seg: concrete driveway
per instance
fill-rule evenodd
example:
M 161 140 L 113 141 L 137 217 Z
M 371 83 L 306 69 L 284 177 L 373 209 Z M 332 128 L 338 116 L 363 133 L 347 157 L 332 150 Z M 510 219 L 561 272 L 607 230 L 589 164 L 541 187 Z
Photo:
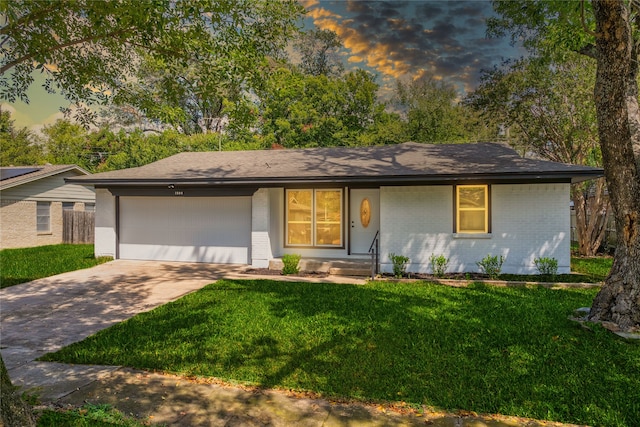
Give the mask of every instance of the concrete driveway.
M 28 388 L 37 387 L 56 382 L 58 376 L 68 379 L 74 375 L 73 366 L 60 364 L 58 373 L 54 368 L 55 364 L 34 362 L 36 358 L 83 339 L 99 331 L 142 312 L 147 311 L 199 289 L 223 276 L 233 276 L 246 266 L 168 262 L 117 260 L 88 269 L 70 272 L 14 286 L 0 290 L 0 351 L 14 384 Z M 110 371 L 116 367 L 92 367 L 97 376 Z M 52 390 L 52 398 L 64 393 Z M 82 376 L 86 378 L 87 370 L 84 366 Z

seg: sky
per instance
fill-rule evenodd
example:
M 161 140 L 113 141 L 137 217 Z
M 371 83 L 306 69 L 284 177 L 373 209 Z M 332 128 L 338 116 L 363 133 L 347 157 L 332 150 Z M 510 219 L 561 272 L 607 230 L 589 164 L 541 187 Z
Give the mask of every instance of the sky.
M 390 93 L 396 79 L 414 79 L 426 74 L 453 83 L 461 93 L 472 90 L 476 87 L 483 69 L 488 69 L 508 58 L 515 58 L 523 55 L 523 51 L 510 45 L 507 39 L 486 39 L 486 18 L 492 15 L 491 3 L 487 0 L 466 1 L 444 0 L 433 1 L 411 0 L 370 1 L 360 0 L 299 0 L 307 11 L 303 27 L 333 30 L 341 38 L 344 47 L 340 52 L 347 71 L 353 67 L 367 69 L 375 74 L 383 96 Z M 41 88 L 42 80 L 38 75 L 29 92 L 30 103 L 2 104 L 1 109 L 10 111 L 18 127 L 26 126 L 36 131 L 44 125 L 54 123 L 56 119 L 63 118 L 58 108 L 68 105 L 61 96 L 48 94 Z

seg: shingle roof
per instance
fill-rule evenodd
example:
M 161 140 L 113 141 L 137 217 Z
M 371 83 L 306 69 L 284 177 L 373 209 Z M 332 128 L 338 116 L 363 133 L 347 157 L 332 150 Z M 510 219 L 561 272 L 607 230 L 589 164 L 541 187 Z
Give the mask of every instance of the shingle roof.
M 1 167 L 2 171 L 12 172 L 12 170 L 21 169 L 33 169 L 33 172 L 24 173 L 10 178 L 4 179 L 0 181 L 0 190 L 3 190 L 30 182 L 58 174 L 66 172 L 71 170 L 75 170 L 87 176 L 90 173 L 76 165 L 35 165 L 37 166 Z
M 430 182 L 467 179 L 538 180 L 576 181 L 602 176 L 602 169 L 583 166 L 570 165 L 548 161 L 522 158 L 513 150 L 500 144 L 490 143 L 458 144 L 425 144 L 409 142 L 395 145 L 348 148 L 344 147 L 251 151 L 207 152 L 186 152 L 140 167 L 102 173 L 68 179 L 73 182 L 106 186 L 123 185 L 164 185 L 168 183 L 202 185 L 245 184 L 273 185 L 287 183 L 322 182 L 351 182 L 355 183 L 386 182 Z

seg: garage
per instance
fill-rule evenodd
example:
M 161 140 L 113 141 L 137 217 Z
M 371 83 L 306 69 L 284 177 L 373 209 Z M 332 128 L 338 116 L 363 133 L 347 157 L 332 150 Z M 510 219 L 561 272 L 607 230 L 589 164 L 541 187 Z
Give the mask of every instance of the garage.
M 251 197 L 240 196 L 234 197 L 153 197 L 133 196 L 119 198 L 119 258 L 123 259 L 243 264 L 250 264 L 251 231 Z

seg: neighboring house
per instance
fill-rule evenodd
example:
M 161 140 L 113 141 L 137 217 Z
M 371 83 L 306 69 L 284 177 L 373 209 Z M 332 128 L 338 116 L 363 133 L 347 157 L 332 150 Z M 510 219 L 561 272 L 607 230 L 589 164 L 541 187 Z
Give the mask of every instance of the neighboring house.
M 380 237 L 381 271 L 391 271 L 389 252 L 410 257 L 409 272 L 430 272 L 430 255 L 443 255 L 450 259 L 449 271 L 462 272 L 478 271 L 477 262 L 489 254 L 505 256 L 504 273 L 536 273 L 534 258 L 553 257 L 558 260 L 560 273 L 570 272 L 570 250 L 569 191 L 570 183 L 602 176 L 602 169 L 521 158 L 508 147 L 489 143 L 435 145 L 406 143 L 388 146 L 232 152 L 182 153 L 145 166 L 73 178 L 66 181 L 95 185 L 97 198 L 95 254 L 124 259 L 163 260 L 248 264 L 263 268 L 273 259 L 288 253 L 299 253 L 304 258 L 365 258 L 377 232 Z
M 95 190 L 82 185 L 66 183 L 65 178 L 89 175 L 88 172 L 75 165 L 43 165 L 41 166 L 0 167 L 0 248 L 4 249 L 9 248 L 28 247 L 62 243 L 63 217 L 63 209 L 78 210 L 95 210 Z

